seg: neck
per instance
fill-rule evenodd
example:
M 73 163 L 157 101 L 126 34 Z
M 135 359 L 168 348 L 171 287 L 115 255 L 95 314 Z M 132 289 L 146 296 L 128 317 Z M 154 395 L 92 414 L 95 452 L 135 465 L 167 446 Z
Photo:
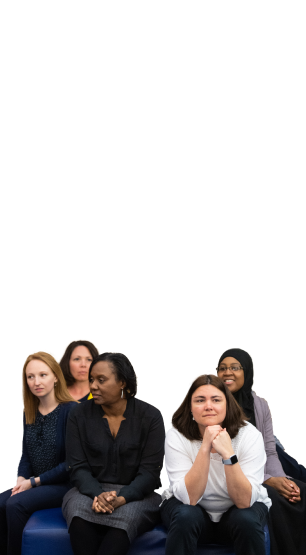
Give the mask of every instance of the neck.
M 45 415 L 53 411 L 58 405 L 59 404 L 55 397 L 54 391 L 53 390 L 50 394 L 45 397 L 41 398 L 38 407 L 39 412 L 40 412 Z
M 77 399 L 82 397 L 86 395 L 86 393 L 89 393 L 90 389 L 88 380 L 84 381 L 75 381 L 73 385 L 68 387 L 68 390 L 71 395 Z
M 119 417 L 123 415 L 126 409 L 127 401 L 128 400 L 124 398 L 111 405 L 101 405 L 106 416 L 115 417 Z

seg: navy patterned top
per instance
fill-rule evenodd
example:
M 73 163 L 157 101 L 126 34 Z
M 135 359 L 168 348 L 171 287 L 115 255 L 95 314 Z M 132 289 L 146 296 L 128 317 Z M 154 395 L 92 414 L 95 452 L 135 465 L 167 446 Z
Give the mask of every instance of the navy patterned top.
M 33 470 L 34 476 L 39 476 L 46 471 L 50 470 L 56 466 L 56 440 L 57 424 L 60 411 L 60 404 L 53 411 L 46 415 L 42 415 L 38 410 L 36 416 L 35 423 L 27 426 L 26 435 L 26 442 L 28 453 Z
M 56 427 L 55 462 L 55 466 L 39 475 L 40 479 L 41 485 L 46 485 L 64 483 L 69 482 L 69 475 L 66 469 L 66 459 L 65 444 L 67 419 L 69 412 L 77 403 L 73 402 L 66 403 L 60 403 L 56 410 L 58 410 L 58 414 L 56 414 L 57 422 Z M 32 425 L 34 429 L 34 425 L 26 424 L 25 412 L 24 414 L 23 422 L 24 424 L 24 430 L 22 448 L 22 454 L 18 468 L 18 476 L 22 476 L 26 479 L 34 475 L 34 470 L 32 466 L 32 458 L 30 458 L 27 442 L 28 430 Z M 45 431 L 41 431 L 44 436 L 45 438 Z

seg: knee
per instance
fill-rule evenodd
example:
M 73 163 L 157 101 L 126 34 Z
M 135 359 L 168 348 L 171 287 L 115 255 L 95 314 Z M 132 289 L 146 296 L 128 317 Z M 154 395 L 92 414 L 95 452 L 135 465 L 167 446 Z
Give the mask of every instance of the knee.
M 7 500 L 6 505 L 6 511 L 8 515 L 10 514 L 14 514 L 19 511 L 24 513 L 27 510 L 22 502 L 22 497 L 21 499 L 20 494 L 15 494 L 17 495 L 12 496 Z
M 239 533 L 244 536 L 248 536 L 257 532 L 262 532 L 264 526 L 262 520 L 258 514 L 254 512 L 249 508 L 244 509 L 237 509 L 235 516 L 235 522 L 233 523 L 236 530 L 239 529 Z
M 179 531 L 183 533 L 189 531 L 198 527 L 202 527 L 203 523 L 203 515 L 201 509 L 198 505 L 195 506 L 182 504 L 176 511 L 172 519 L 171 526 L 173 526 Z

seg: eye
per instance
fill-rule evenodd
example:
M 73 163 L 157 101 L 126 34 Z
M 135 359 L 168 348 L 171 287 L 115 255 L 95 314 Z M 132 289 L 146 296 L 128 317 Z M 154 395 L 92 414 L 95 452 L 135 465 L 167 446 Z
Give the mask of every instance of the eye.
M 99 378 L 99 383 L 103 383 L 105 381 L 104 378 Z

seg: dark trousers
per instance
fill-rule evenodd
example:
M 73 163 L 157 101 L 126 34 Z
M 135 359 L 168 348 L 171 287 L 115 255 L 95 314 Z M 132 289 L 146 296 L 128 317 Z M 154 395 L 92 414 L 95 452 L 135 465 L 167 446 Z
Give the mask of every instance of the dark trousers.
M 299 464 L 296 460 L 287 453 L 276 444 L 276 448 L 279 459 L 283 468 L 284 472 L 294 480 L 299 480 L 306 483 L 306 469 L 303 465 Z
M 212 522 L 208 514 L 200 505 L 192 506 L 183 504 L 174 497 L 164 501 L 161 507 L 161 515 L 163 523 L 169 530 L 166 542 L 166 555 L 192 555 L 196 553 L 197 545 L 210 543 L 233 544 L 236 555 L 265 555 L 265 539 L 263 530 L 268 512 L 266 505 L 259 502 L 254 503 L 251 508 L 239 509 L 234 505 L 224 514 L 218 523 Z
M 62 501 L 64 496 L 72 485 L 62 484 L 50 485 L 40 486 L 11 496 L 11 489 L 0 494 L 0 555 L 21 555 L 22 537 L 23 530 L 29 518 L 35 511 L 44 509 L 61 507 Z

